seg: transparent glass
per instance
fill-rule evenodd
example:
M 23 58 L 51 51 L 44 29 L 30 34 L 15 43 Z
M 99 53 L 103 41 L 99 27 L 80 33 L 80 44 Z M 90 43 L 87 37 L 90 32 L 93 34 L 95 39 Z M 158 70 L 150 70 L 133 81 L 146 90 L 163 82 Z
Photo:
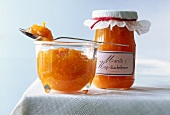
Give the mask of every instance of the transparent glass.
M 86 42 L 66 42 L 56 41 L 52 42 L 42 41 L 36 41 L 35 43 L 36 49 L 36 53 L 37 69 L 38 75 L 43 85 L 44 89 L 47 93 L 51 91 L 51 89 L 63 92 L 68 93 L 83 91 L 83 93 L 87 93 L 90 87 L 95 74 L 96 62 L 96 54 L 98 45 L 96 43 Z
M 110 27 L 102 29 L 97 29 L 95 33 L 95 41 L 106 42 L 108 42 L 116 44 L 125 44 L 129 46 L 121 46 L 109 44 L 101 44 L 98 49 L 100 53 L 101 56 L 98 57 L 97 65 L 98 66 L 97 69 L 100 67 L 99 71 L 97 72 L 101 74 L 96 74 L 93 81 L 96 87 L 101 88 L 105 88 L 124 89 L 128 89 L 133 85 L 134 81 L 135 60 L 135 58 L 136 46 L 134 38 L 134 33 L 133 31 L 129 31 L 126 27 L 122 27 L 114 26 L 111 31 Z M 103 70 L 101 68 L 106 69 L 105 70 L 103 73 Z M 127 60 L 129 60 L 129 66 Z M 99 59 L 102 57 L 103 57 L 103 59 Z M 99 63 L 101 63 L 99 67 Z

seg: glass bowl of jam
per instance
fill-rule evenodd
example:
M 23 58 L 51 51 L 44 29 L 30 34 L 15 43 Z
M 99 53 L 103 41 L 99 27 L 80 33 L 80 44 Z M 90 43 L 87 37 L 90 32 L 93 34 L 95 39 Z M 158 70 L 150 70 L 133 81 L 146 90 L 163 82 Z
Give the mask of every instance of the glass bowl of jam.
M 73 42 L 53 41 L 35 41 L 36 53 L 36 59 L 37 71 L 39 78 L 41 81 L 44 88 L 45 92 L 50 92 L 51 90 L 55 90 L 66 93 L 74 92 L 78 92 L 81 91 L 86 94 L 88 91 L 90 87 L 95 74 L 96 64 L 96 54 L 98 45 L 96 43 L 90 42 Z

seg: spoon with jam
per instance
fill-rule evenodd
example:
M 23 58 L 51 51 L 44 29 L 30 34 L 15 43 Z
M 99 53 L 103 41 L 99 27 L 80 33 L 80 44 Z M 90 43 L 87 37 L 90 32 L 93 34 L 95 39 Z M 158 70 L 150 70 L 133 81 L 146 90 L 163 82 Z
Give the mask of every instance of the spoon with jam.
M 54 40 L 52 34 L 52 33 L 46 26 L 46 22 L 44 22 L 43 21 L 42 26 L 37 24 L 35 24 L 30 27 L 26 29 L 19 28 L 20 31 L 24 34 L 31 38 L 36 40 L 47 41 L 53 41 Z
M 67 39 L 78 40 L 92 42 L 102 44 L 100 43 L 106 44 L 110 44 L 120 46 L 128 46 L 126 47 L 130 46 L 126 44 L 118 44 L 107 42 L 94 41 L 92 40 L 84 39 L 72 37 L 61 37 L 53 38 L 52 33 L 46 26 L 46 22 L 43 22 L 42 25 L 43 26 L 35 24 L 30 27 L 31 28 L 25 29 L 19 28 L 20 31 L 24 34 L 33 39 L 40 41 L 52 41 L 60 39 Z

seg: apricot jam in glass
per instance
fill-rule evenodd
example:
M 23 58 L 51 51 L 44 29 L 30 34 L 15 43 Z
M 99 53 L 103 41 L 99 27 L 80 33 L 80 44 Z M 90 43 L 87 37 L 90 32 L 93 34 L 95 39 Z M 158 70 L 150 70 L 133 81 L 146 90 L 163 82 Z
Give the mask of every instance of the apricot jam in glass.
M 135 71 L 135 64 L 136 46 L 134 36 L 134 31 L 136 31 L 139 35 L 145 33 L 149 30 L 150 25 L 150 21 L 137 21 L 138 15 L 137 17 L 137 12 L 133 11 L 122 11 L 102 10 L 97 10 L 92 12 L 92 19 L 87 20 L 83 23 L 91 29 L 95 30 L 95 35 L 94 40 L 96 41 L 103 42 L 105 43 L 100 44 L 97 54 L 97 59 L 96 72 L 95 76 L 93 80 L 94 85 L 99 88 L 128 89 L 133 85 L 135 79 L 134 75 Z
M 113 30 L 110 30 L 110 27 L 96 30 L 95 39 L 95 41 L 99 41 L 102 37 L 102 41 L 107 42 L 119 44 L 127 44 L 122 46 L 111 44 L 101 44 L 98 49 L 98 58 L 96 70 L 96 74 L 94 79 L 93 82 L 94 83 L 96 87 L 103 88 L 114 88 L 127 89 L 131 87 L 133 85 L 134 81 L 135 58 L 135 51 L 136 47 L 134 39 L 134 33 L 133 31 L 129 31 L 126 27 L 121 27 L 115 26 L 111 29 Z
M 83 93 L 87 93 L 90 87 L 90 86 L 95 74 L 96 62 L 96 54 L 97 46 L 95 43 L 87 42 L 67 42 L 55 41 L 51 42 L 45 41 L 35 41 L 36 46 L 37 62 L 37 69 L 38 75 L 43 85 L 46 92 L 50 92 L 51 89 L 63 92 L 72 92 L 83 91 Z

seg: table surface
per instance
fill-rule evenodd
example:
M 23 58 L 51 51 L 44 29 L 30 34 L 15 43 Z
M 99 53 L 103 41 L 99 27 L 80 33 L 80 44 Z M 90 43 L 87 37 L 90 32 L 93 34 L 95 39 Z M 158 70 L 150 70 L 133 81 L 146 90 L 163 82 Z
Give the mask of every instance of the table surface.
M 37 78 L 31 86 L 27 90 L 23 95 L 11 114 L 12 115 L 170 115 L 170 76 L 150 75 L 151 76 L 144 75 L 146 76 L 137 76 L 135 83 L 130 90 L 108 90 L 95 88 L 93 85 L 87 95 L 78 93 L 74 94 L 63 94 L 56 91 L 52 91 L 49 93 L 45 93 L 41 84 L 40 80 Z

